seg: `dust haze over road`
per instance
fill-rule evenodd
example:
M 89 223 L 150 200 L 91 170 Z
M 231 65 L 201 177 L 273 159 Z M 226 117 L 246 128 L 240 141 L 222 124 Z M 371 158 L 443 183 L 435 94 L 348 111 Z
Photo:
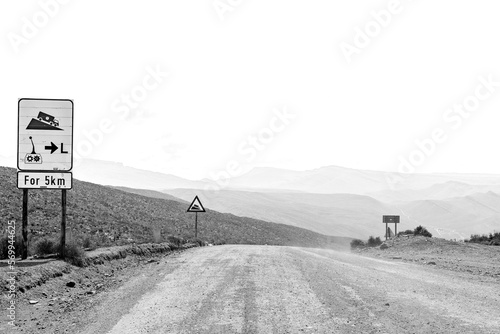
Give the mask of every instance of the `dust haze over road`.
M 79 333 L 341 333 L 500 333 L 500 292 L 497 278 L 480 277 L 412 264 L 375 259 L 331 250 L 296 248 L 290 247 L 228 245 L 195 249 L 164 259 L 156 268 L 139 277 L 134 277 L 121 288 L 112 292 L 88 317 L 88 326 Z M 143 288 L 146 282 L 157 281 L 152 288 Z

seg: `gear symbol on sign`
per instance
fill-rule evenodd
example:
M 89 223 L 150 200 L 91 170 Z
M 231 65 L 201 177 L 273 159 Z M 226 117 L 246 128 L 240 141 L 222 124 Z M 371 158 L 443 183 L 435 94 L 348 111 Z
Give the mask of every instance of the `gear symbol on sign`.
M 28 162 L 32 162 L 33 160 L 33 156 L 28 156 L 27 159 Z
M 40 161 L 40 157 L 39 156 L 35 156 L 34 159 L 35 162 L 39 162 Z

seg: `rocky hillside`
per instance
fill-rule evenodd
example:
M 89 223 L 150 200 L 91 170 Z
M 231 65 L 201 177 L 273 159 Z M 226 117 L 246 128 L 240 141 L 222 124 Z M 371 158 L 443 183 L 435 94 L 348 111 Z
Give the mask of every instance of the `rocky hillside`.
M 68 191 L 67 224 L 70 239 L 78 240 L 88 236 L 103 241 L 109 245 L 151 241 L 156 239 L 163 240 L 170 235 L 185 238 L 192 238 L 194 234 L 194 214 L 186 213 L 187 205 L 178 201 L 148 197 L 90 183 L 75 180 L 73 189 Z M 221 213 L 207 209 L 207 213 L 199 214 L 199 222 L 198 237 L 213 243 L 232 243 L 290 245 L 312 247 L 346 245 L 351 239 L 330 237 L 304 229 Z M 29 228 L 34 230 L 31 236 L 38 237 L 45 235 L 58 237 L 61 217 L 61 191 L 51 190 L 29 190 Z M 22 199 L 22 191 L 16 188 L 16 169 L 0 167 L 0 215 L 2 231 L 8 220 L 16 220 L 18 233 L 21 229 Z

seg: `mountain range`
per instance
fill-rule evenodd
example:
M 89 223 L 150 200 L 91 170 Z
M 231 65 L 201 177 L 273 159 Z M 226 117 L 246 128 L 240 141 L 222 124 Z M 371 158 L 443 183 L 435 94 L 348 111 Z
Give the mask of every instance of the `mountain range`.
M 365 239 L 370 235 L 384 237 L 385 226 L 382 222 L 382 215 L 401 215 L 401 221 L 397 230 L 414 229 L 417 225 L 422 225 L 429 229 L 435 236 L 450 239 L 464 239 L 473 234 L 480 234 L 500 230 L 500 195 L 493 192 L 481 193 L 460 197 L 441 199 L 405 201 L 390 203 L 383 202 L 369 196 L 352 194 L 273 193 L 262 193 L 228 190 L 222 190 L 208 196 L 202 196 L 207 206 L 222 212 L 230 212 L 238 215 L 277 222 L 310 229 L 317 232 L 331 235 L 346 236 Z M 187 200 L 200 192 L 195 189 L 178 189 L 174 190 L 165 190 L 168 194 Z
M 298 227 L 325 234 L 366 239 L 370 235 L 384 237 L 383 215 L 401 215 L 401 223 L 397 230 L 412 229 L 418 225 L 424 225 L 436 236 L 451 239 L 464 239 L 473 234 L 488 233 L 500 229 L 500 175 L 482 174 L 404 174 L 359 170 L 333 166 L 306 171 L 294 171 L 272 168 L 257 168 L 242 176 L 233 178 L 226 187 L 221 188 L 216 182 L 207 179 L 196 181 L 165 174 L 131 168 L 119 163 L 106 162 L 94 160 L 84 160 L 74 170 L 75 178 L 104 185 L 123 187 L 122 191 L 171 200 L 191 201 L 197 194 L 207 208 L 221 212 Z M 218 191 L 208 190 L 217 187 Z
M 102 240 L 112 244 L 138 242 L 150 242 L 154 240 L 163 240 L 171 236 L 189 239 L 194 238 L 194 214 L 186 212 L 189 204 L 178 199 L 172 200 L 168 195 L 154 196 L 150 193 L 146 196 L 123 191 L 115 188 L 74 180 L 74 188 L 67 192 L 67 229 L 70 235 L 69 239 L 81 240 L 86 237 Z M 306 229 L 223 213 L 208 209 L 206 213 L 198 215 L 198 237 L 212 243 L 231 243 L 283 245 L 311 247 L 345 247 L 352 239 L 322 235 Z M 28 205 L 29 227 L 32 237 L 37 238 L 44 236 L 58 238 L 60 229 L 61 213 L 61 190 L 30 190 Z M 17 221 L 16 227 L 17 233 L 21 232 L 21 221 L 23 192 L 16 187 L 16 170 L 12 168 L 0 167 L 0 216 L 5 220 L 0 223 L 4 230 L 8 220 Z

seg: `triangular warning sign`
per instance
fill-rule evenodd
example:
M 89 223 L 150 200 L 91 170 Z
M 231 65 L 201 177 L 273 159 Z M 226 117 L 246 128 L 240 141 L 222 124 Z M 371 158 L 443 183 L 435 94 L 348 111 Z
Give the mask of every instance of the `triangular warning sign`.
M 206 212 L 197 195 L 189 207 L 187 211 L 188 212 Z

